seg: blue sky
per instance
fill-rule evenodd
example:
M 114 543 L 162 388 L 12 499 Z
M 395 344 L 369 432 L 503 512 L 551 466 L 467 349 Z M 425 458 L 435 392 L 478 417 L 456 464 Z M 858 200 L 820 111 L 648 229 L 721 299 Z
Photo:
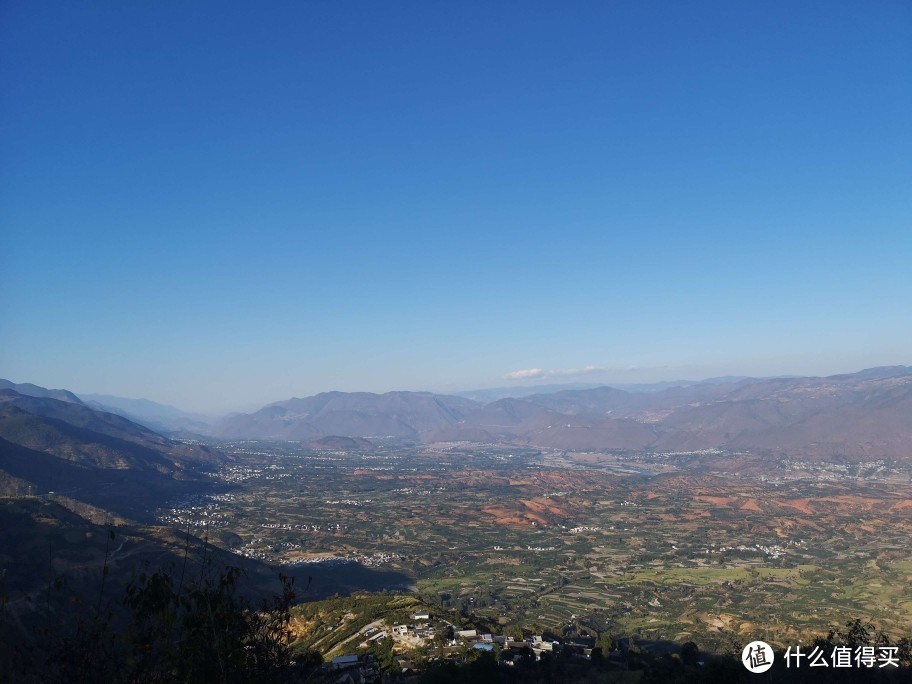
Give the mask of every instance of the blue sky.
M 639 382 L 733 374 L 823 374 L 912 361 L 912 9 L 908 2 L 573 2 L 569 3 L 317 2 L 10 2 L 0 13 L 0 377 L 81 391 L 145 397 L 192 409 L 219 410 L 329 390 L 453 389 L 536 382 Z

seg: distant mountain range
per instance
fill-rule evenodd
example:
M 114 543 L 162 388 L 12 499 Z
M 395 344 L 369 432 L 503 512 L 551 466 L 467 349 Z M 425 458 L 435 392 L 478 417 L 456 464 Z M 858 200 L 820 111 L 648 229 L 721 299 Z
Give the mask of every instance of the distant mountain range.
M 392 392 L 384 394 L 332 392 L 274 403 L 254 413 L 233 415 L 213 424 L 212 435 L 223 438 L 316 440 L 333 434 L 354 437 L 390 437 L 425 441 L 458 440 L 511 443 L 571 450 L 649 450 L 665 452 L 718 448 L 775 453 L 815 459 L 843 458 L 847 459 L 912 458 L 912 367 L 894 366 L 829 377 L 725 378 L 646 391 L 631 391 L 609 387 L 574 389 L 503 398 L 487 403 L 461 397 L 415 392 Z
M 98 395 L 83 395 L 84 402 L 70 392 L 0 381 L 0 388 L 69 407 L 70 422 L 92 410 L 106 408 L 171 434 L 192 433 L 220 439 L 297 440 L 317 447 L 367 451 L 373 445 L 356 439 L 389 438 L 415 442 L 452 441 L 498 442 L 570 450 L 628 450 L 666 452 L 722 448 L 818 459 L 912 459 L 912 367 L 892 366 L 827 377 L 720 378 L 699 382 L 665 383 L 630 387 L 539 387 L 546 390 L 520 396 L 505 396 L 492 401 L 423 392 L 356 393 L 332 392 L 277 402 L 251 413 L 237 413 L 212 422 L 155 402 Z M 492 396 L 518 388 L 491 389 Z M 116 416 L 105 412 L 107 426 Z M 31 415 L 43 415 L 33 406 Z M 22 408 L 23 399 L 11 405 Z M 485 397 L 483 390 L 472 396 Z
M 562 391 L 595 389 L 606 385 L 596 383 L 571 383 L 567 384 L 545 384 L 519 385 L 454 392 L 454 396 L 464 397 L 483 403 L 487 403 L 506 398 L 524 398 L 532 395 L 549 394 Z M 666 381 L 651 383 L 630 383 L 612 384 L 611 387 L 631 392 L 654 392 L 676 387 L 681 387 L 702 384 L 720 384 L 752 379 L 747 376 L 727 376 L 702 380 L 688 380 Z

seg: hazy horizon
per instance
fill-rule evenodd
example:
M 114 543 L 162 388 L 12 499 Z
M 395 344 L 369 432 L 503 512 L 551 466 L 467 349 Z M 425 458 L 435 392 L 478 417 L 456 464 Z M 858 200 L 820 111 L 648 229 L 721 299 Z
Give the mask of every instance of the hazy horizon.
M 0 29 L 2 187 L 0 193 L 0 377 L 78 392 L 145 398 L 197 412 L 217 413 L 330 390 L 383 392 L 398 389 L 450 392 L 527 383 L 645 383 L 724 376 L 827 375 L 911 362 L 912 150 L 912 5 L 902 2 L 631 4 L 397 5 L 201 2 L 190 5 L 34 3 L 6 2 Z
M 459 394 L 482 393 L 488 390 L 522 390 L 526 392 L 537 389 L 547 392 L 552 388 L 614 386 L 621 388 L 627 387 L 700 382 L 729 377 L 746 377 L 759 379 L 781 377 L 822 377 L 854 373 L 876 366 L 867 366 L 849 370 L 839 369 L 831 372 L 809 373 L 768 373 L 764 374 L 730 373 L 715 375 L 665 377 L 652 374 L 663 369 L 584 369 L 569 375 L 549 374 L 545 371 L 538 375 L 519 378 L 503 377 L 501 381 L 479 386 L 458 384 L 435 387 L 393 387 L 372 389 L 362 388 L 342 389 L 338 387 L 329 387 L 310 392 L 295 392 L 282 396 L 271 396 L 257 400 L 251 399 L 241 403 L 211 406 L 206 405 L 194 406 L 182 398 L 157 397 L 114 392 L 102 392 L 91 389 L 78 389 L 53 383 L 43 384 L 28 379 L 2 378 L 18 384 L 29 383 L 50 389 L 67 390 L 81 397 L 105 396 L 134 400 L 149 400 L 187 412 L 216 417 L 232 413 L 256 411 L 269 404 L 333 391 L 350 392 L 365 392 L 379 394 L 398 391 L 411 392 L 429 392 L 439 394 Z M 621 371 L 631 374 L 646 372 L 651 379 L 634 380 L 632 374 L 628 380 L 608 379 L 609 374 L 619 379 Z M 903 366 L 912 364 L 890 363 L 879 366 Z M 256 390 L 250 396 L 266 396 Z

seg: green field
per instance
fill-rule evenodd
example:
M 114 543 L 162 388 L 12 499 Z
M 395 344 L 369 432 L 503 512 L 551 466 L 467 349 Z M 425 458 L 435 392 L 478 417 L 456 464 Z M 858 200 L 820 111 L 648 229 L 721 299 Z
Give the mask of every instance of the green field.
M 313 597 L 360 586 L 408 592 L 457 620 L 479 619 L 494 625 L 532 625 L 557 631 L 601 625 L 649 638 L 693 636 L 710 645 L 761 635 L 783 644 L 799 635 L 818 635 L 852 617 L 863 617 L 897 634 L 912 631 L 912 599 L 907 596 L 912 576 L 912 555 L 908 543 L 912 519 L 906 486 L 894 482 L 798 473 L 781 464 L 766 464 L 761 478 L 717 472 L 694 456 L 675 461 L 641 454 L 604 457 L 596 465 L 549 452 L 477 445 L 387 446 L 366 454 L 310 452 L 287 444 L 226 445 L 240 460 L 217 474 L 226 491 L 218 496 L 173 503 L 157 512 L 163 522 L 221 530 L 232 552 L 315 577 Z M 348 576 L 348 581 L 325 584 L 323 578 Z

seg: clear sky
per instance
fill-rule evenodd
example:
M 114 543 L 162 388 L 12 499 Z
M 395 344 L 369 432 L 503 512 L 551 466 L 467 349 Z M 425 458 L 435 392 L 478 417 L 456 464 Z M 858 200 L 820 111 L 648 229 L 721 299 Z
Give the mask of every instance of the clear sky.
M 106 2 L 5 0 L 0 15 L 0 378 L 74 390 L 150 398 L 188 409 L 222 410 L 329 390 L 453 389 L 541 382 L 638 382 L 732 374 L 823 374 L 912 361 L 912 10 L 908 0 L 851 2 L 393 2 Z

